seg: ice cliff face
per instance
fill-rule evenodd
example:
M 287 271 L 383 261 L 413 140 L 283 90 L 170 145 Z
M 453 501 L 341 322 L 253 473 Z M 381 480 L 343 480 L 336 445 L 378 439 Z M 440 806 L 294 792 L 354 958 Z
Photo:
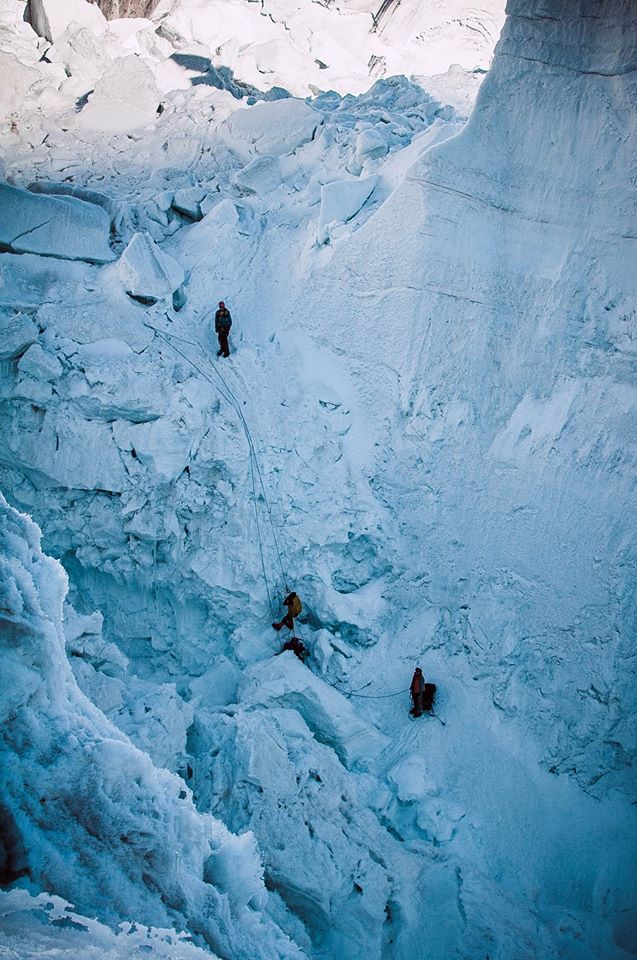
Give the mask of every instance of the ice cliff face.
M 348 324 L 332 326 L 332 337 L 371 371 L 382 367 L 382 406 L 400 411 L 385 440 L 394 450 L 382 472 L 385 501 L 396 499 L 408 508 L 405 524 L 431 600 L 456 610 L 454 631 L 482 669 L 494 670 L 496 703 L 511 715 L 524 713 L 545 745 L 547 765 L 574 773 L 588 789 L 625 785 L 631 770 L 631 630 L 635 553 L 626 517 L 631 515 L 635 456 L 634 326 L 635 280 L 634 186 L 630 173 L 635 140 L 635 38 L 619 25 L 632 17 L 630 6 L 593 4 L 575 16 L 568 6 L 512 6 L 492 69 L 469 124 L 459 136 L 422 156 L 375 218 L 351 240 L 328 280 L 330 292 L 348 284 L 353 301 Z M 402 231 L 400 247 L 386 243 L 410 217 L 417 228 Z M 327 293 L 327 315 L 338 316 L 333 296 Z M 367 337 L 364 357 L 360 348 L 363 329 Z
M 212 18 L 194 38 L 197 4 L 157 8 L 156 20 L 107 23 L 78 3 L 72 23 L 48 4 L 53 41 L 38 40 L 9 0 L 2 6 L 3 96 L 11 106 L 0 131 L 12 215 L 0 210 L 2 404 L 0 481 L 9 501 L 41 524 L 46 551 L 60 558 L 70 578 L 68 603 L 61 567 L 41 554 L 33 524 L 3 504 L 6 662 L 12 673 L 6 703 L 6 871 L 77 905 L 73 916 L 56 900 L 47 928 L 68 916 L 85 949 L 127 949 L 79 914 L 183 929 L 224 957 L 282 956 L 414 958 L 426 943 L 429 957 L 623 958 L 637 953 L 630 875 L 635 833 L 629 786 L 634 756 L 634 300 L 635 31 L 631 4 L 512 4 L 496 55 L 469 122 L 462 124 L 476 75 L 457 71 L 452 108 L 435 81 L 383 80 L 362 96 L 271 99 L 243 107 L 264 74 L 233 66 Z M 276 652 L 264 575 L 276 601 L 289 579 L 303 596 L 310 668 Z M 417 660 L 440 686 L 439 721 L 409 722 L 402 694 Z M 235 317 L 232 361 L 216 369 L 209 313 L 222 296 Z M 25 950 L 15 931 L 22 915 L 44 916 L 46 906 L 14 891 L 3 903 L 9 947 Z M 388 36 L 415 7 L 387 7 L 377 31 Z M 278 79 L 287 76 L 276 48 L 258 51 Z

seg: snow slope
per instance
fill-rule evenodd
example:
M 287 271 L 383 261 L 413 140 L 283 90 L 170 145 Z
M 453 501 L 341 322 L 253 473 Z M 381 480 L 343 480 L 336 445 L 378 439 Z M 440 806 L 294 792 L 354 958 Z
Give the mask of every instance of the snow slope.
M 62 560 L 71 589 L 61 622 L 63 574 L 39 552 L 34 527 L 6 507 L 3 512 L 11 582 L 28 583 L 29 615 L 8 607 L 30 639 L 9 654 L 19 702 L 5 741 L 17 773 L 9 799 L 11 878 L 65 898 L 83 915 L 186 931 L 225 957 L 280 956 L 411 958 L 424 948 L 430 958 L 627 958 L 635 955 L 634 663 L 634 272 L 635 20 L 629 3 L 512 3 L 496 56 L 467 125 L 468 74 L 458 72 L 458 111 L 430 80 L 382 79 L 360 96 L 324 93 L 306 102 L 240 85 L 271 86 L 259 72 L 234 72 L 215 15 L 204 23 L 191 2 L 155 11 L 156 22 L 104 22 L 99 36 L 71 24 L 48 52 L 7 0 L 2 8 L 4 62 L 22 91 L 0 133 L 4 164 L 13 185 L 58 208 L 64 196 L 108 216 L 113 264 L 61 257 L 59 249 L 0 254 L 2 346 L 0 480 L 8 500 L 41 524 L 46 551 Z M 284 654 L 269 627 L 287 583 L 303 595 L 308 668 Z M 416 661 L 439 686 L 439 719 L 408 720 L 406 689 Z M 306 93 L 310 72 L 276 48 L 260 51 L 275 83 Z M 232 359 L 216 367 L 210 308 L 222 296 L 234 314 Z M 402 3 L 376 33 L 405 41 L 423 11 Z M 34 800 L 49 783 L 82 804 L 70 819 Z M 260 33 L 262 7 L 235 4 L 244 39 Z M 363 22 L 369 11 L 312 6 L 312 15 Z M 38 739 L 61 746 L 45 771 L 31 760 Z M 337 89 L 364 90 L 363 70 L 348 52 L 349 78 Z M 33 936 L 17 945 L 14 920 L 5 920 L 8 949 L 36 951 Z M 84 949 L 98 949 L 107 932 L 89 925 Z M 114 793 L 126 830 L 104 816 Z M 310 21 L 285 9 L 286 35 Z M 4 918 L 27 908 L 13 890 Z

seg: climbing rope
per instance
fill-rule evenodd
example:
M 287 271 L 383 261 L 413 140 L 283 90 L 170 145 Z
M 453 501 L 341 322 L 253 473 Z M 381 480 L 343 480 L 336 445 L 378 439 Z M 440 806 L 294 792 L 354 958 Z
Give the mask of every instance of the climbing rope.
M 258 458 L 256 452 L 256 448 L 251 431 L 241 407 L 239 401 L 221 372 L 215 365 L 211 365 L 213 372 L 221 382 L 228 396 L 225 397 L 231 404 L 240 418 L 252 453 L 262 495 L 266 509 L 282 578 L 286 593 L 289 591 L 279 540 L 273 518 L 271 508 Z M 201 345 L 188 341 L 194 345 L 210 362 Z M 172 336 L 169 332 L 166 336 Z
M 344 696 L 348 698 L 354 697 L 362 699 L 388 699 L 408 693 L 410 688 L 406 688 L 402 690 L 392 693 L 380 695 L 367 694 L 363 694 L 352 691 L 347 691 L 343 690 L 329 679 L 320 668 L 316 667 L 323 680 Z
M 258 479 L 270 526 L 286 594 L 289 590 L 280 545 L 252 434 L 237 397 L 217 367 L 213 363 L 210 367 L 222 385 L 215 383 L 205 370 L 175 344 L 172 340 L 178 340 L 191 346 L 203 354 L 207 362 L 210 362 L 201 345 L 178 334 L 168 331 L 163 331 L 146 321 L 145 325 L 152 330 L 179 355 L 189 363 L 208 382 L 212 385 L 235 411 L 242 423 L 249 449 L 250 472 L 257 534 L 261 566 L 271 615 L 274 619 L 274 608 L 267 575 L 258 509 L 256 477 Z M 386 694 L 364 694 L 354 691 L 346 691 L 331 680 L 327 676 L 315 662 L 316 670 L 327 684 L 347 698 L 372 699 L 389 699 L 410 692 L 410 687 Z M 300 641 L 305 642 L 300 630 L 297 627 Z M 444 724 L 437 714 L 433 713 L 434 716 Z
M 268 581 L 265 562 L 258 512 L 254 465 L 254 457 L 251 449 L 249 455 L 251 480 L 253 496 L 253 501 L 255 508 L 255 518 L 261 565 L 268 601 L 271 616 L 274 620 L 275 613 Z
M 171 337 L 203 350 L 195 343 L 174 333 L 163 331 L 146 321 L 145 325 L 152 330 L 172 349 L 192 366 L 205 380 L 211 384 L 232 407 L 240 418 L 248 442 L 250 471 L 257 535 L 262 572 L 271 616 L 274 618 L 275 612 L 267 574 L 258 508 L 258 501 L 256 477 L 258 477 L 272 532 L 280 568 L 284 582 L 286 580 L 281 553 L 272 515 L 252 435 L 238 400 L 220 372 L 213 366 L 213 370 L 221 381 L 222 387 L 215 383 L 205 370 L 175 344 L 171 341 Z
M 410 687 L 393 693 L 379 695 L 367 694 L 363 694 L 353 691 L 345 691 L 335 683 L 331 681 L 318 665 L 315 660 L 314 663 L 316 670 L 325 682 L 344 696 L 348 698 L 355 697 L 363 699 L 384 699 L 402 695 L 410 691 Z M 299 638 L 307 648 L 304 637 L 297 623 L 296 628 Z M 293 629 L 293 636 L 295 632 Z
M 289 588 L 282 557 L 282 553 L 276 528 L 273 518 L 271 508 L 251 431 L 240 405 L 239 401 L 221 372 L 215 365 L 211 363 L 211 369 L 222 385 L 225 393 L 222 393 L 227 402 L 231 404 L 241 420 L 249 446 L 254 457 L 254 462 L 271 530 L 283 583 L 287 594 Z M 148 323 L 147 325 L 166 338 L 175 338 L 192 346 L 200 352 L 209 363 L 209 358 L 200 344 L 169 331 L 160 331 Z

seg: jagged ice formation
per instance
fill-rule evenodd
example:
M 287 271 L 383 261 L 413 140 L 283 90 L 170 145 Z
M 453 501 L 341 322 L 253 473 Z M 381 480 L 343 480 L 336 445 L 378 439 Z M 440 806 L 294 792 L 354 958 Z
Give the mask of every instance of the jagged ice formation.
M 151 956 L 297 957 L 562 958 L 624 960 L 637 953 L 634 887 L 635 815 L 630 798 L 635 754 L 634 642 L 635 610 L 635 12 L 630 2 L 511 2 L 492 66 L 466 123 L 480 75 L 437 63 L 445 78 L 384 79 L 359 97 L 323 92 L 305 102 L 284 94 L 317 92 L 307 62 L 328 22 L 362 25 L 366 9 L 320 8 L 309 21 L 290 3 L 271 8 L 272 44 L 258 47 L 261 12 L 232 4 L 246 42 L 233 61 L 215 19 L 194 3 L 160 4 L 152 20 L 112 21 L 77 0 L 72 15 L 52 1 L 40 39 L 22 19 L 22 4 L 4 0 L 0 12 L 0 95 L 7 105 L 0 138 L 13 214 L 0 220 L 1 484 L 9 502 L 41 525 L 46 557 L 33 523 L 2 501 L 4 696 L 4 873 L 19 888 L 2 895 L 2 948 L 37 957 L 39 934 L 55 949 L 126 954 L 143 937 Z M 277 651 L 258 544 L 275 601 L 290 579 L 304 598 L 303 637 L 313 653 L 308 667 Z M 439 686 L 439 720 L 409 721 L 404 691 L 416 661 Z M 234 312 L 233 357 L 216 375 L 210 308 L 222 296 Z M 419 11 L 407 4 L 384 19 L 385 41 L 395 29 L 411 52 Z

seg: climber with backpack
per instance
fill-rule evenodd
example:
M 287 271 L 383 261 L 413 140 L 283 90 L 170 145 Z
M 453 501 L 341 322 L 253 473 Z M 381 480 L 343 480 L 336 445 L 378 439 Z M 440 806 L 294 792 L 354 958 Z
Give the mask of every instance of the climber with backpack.
M 226 306 L 224 301 L 220 301 L 215 316 L 215 331 L 217 335 L 219 343 L 219 349 L 216 356 L 230 357 L 230 353 L 228 339 L 232 323 L 231 315 Z
M 293 635 L 290 639 L 288 639 L 281 649 L 280 654 L 288 650 L 292 651 L 299 660 L 304 663 L 309 654 L 309 650 L 305 646 L 301 639 Z
M 414 717 L 420 717 L 423 712 L 433 715 L 434 699 L 436 691 L 436 685 L 432 683 L 426 683 L 421 667 L 416 667 L 412 679 L 410 687 L 410 691 L 412 702 L 412 707 L 409 714 Z
M 299 616 L 302 611 L 302 604 L 300 598 L 296 592 L 292 591 L 284 598 L 283 603 L 287 608 L 287 612 L 280 622 L 271 624 L 277 632 L 284 626 L 294 632 L 294 620 Z

